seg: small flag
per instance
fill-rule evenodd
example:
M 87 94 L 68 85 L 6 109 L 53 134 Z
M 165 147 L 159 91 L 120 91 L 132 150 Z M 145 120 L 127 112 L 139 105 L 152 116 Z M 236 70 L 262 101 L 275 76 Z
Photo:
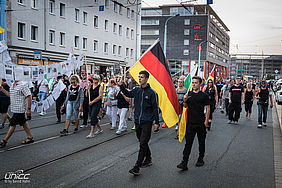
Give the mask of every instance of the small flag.
M 193 71 L 189 73 L 185 80 L 184 84 L 184 88 L 185 88 L 189 91 L 191 91 L 192 87 L 192 77 L 197 75 L 198 71 L 198 65 L 196 65 L 196 67 L 192 70 Z
M 247 81 L 247 79 L 243 74 L 243 80 L 246 81 Z
M 208 80 L 211 79 L 214 81 L 215 79 L 215 66 L 214 66 L 211 72 L 209 78 L 208 76 Z

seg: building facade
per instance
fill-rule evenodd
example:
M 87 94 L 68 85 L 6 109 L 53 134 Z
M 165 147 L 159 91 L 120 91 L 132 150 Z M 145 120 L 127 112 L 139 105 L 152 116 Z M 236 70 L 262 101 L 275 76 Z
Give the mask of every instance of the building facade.
M 160 40 L 164 48 L 164 42 L 165 24 L 167 20 L 167 34 L 166 55 L 172 76 L 187 75 L 199 61 L 199 44 L 202 46 L 200 59 L 201 65 L 202 76 L 207 77 L 215 65 L 219 77 L 228 77 L 229 45 L 230 38 L 228 34 L 229 30 L 226 26 L 209 5 L 166 5 L 155 8 L 142 8 L 141 35 L 141 48 L 143 53 L 158 37 Z
M 138 48 L 140 41 L 140 23 L 141 17 L 138 13 L 141 9 L 141 5 L 138 5 L 139 1 L 134 5 L 128 4 L 128 0 L 119 0 L 115 1 L 109 0 L 84 0 L 80 1 L 66 0 L 7 0 L 6 4 L 7 22 L 7 39 L 8 49 L 13 62 L 20 64 L 30 64 L 34 65 L 55 63 L 63 61 L 67 59 L 69 53 L 72 52 L 76 55 L 86 54 L 87 68 L 92 73 L 104 73 L 111 70 L 114 66 L 119 65 L 127 67 L 134 63 L 139 56 L 140 49 Z M 34 59 L 34 51 L 39 51 L 42 55 L 42 60 Z
M 262 78 L 266 79 L 277 78 L 281 78 L 282 76 L 281 72 L 282 70 L 282 55 L 266 55 L 260 54 L 262 55 L 256 54 L 233 54 L 231 56 L 230 71 L 230 75 L 235 77 L 236 76 L 243 76 L 243 75 L 257 80 Z

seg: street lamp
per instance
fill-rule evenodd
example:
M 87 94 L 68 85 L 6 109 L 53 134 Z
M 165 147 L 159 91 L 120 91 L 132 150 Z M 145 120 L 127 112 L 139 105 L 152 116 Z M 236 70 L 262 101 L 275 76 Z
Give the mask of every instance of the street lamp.
M 181 14 L 177 14 L 174 16 L 172 16 L 168 18 L 167 19 L 165 23 L 164 39 L 164 54 L 166 58 L 166 50 L 167 36 L 167 22 L 171 19 L 175 17 L 177 17 Z
M 199 53 L 198 62 L 198 66 L 199 66 L 202 73 L 202 76 L 204 76 L 203 73 L 204 75 L 204 71 L 201 70 L 201 61 L 200 63 L 201 57 L 201 48 L 202 50 L 201 45 L 206 42 L 208 41 L 202 41 L 199 45 Z

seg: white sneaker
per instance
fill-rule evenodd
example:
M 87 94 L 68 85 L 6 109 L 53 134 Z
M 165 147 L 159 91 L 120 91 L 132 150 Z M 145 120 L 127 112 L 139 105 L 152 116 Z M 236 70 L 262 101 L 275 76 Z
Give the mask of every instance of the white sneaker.
M 117 130 L 119 131 L 116 131 L 116 134 L 119 135 L 121 134 L 121 131 Z
M 40 116 L 44 116 L 45 115 L 44 112 L 39 113 Z
M 257 128 L 262 128 L 262 125 L 260 124 L 258 124 Z
M 94 134 L 90 134 L 85 137 L 87 138 L 93 138 L 94 136 Z
M 230 120 L 229 119 L 227 123 L 229 124 L 232 124 L 232 121 Z
M 80 124 L 80 128 L 84 128 L 89 126 L 87 125 L 82 124 L 81 126 Z
M 262 125 L 266 127 L 267 126 L 266 122 L 263 122 Z
M 98 130 L 93 134 L 97 135 L 103 132 L 102 128 L 101 130 Z

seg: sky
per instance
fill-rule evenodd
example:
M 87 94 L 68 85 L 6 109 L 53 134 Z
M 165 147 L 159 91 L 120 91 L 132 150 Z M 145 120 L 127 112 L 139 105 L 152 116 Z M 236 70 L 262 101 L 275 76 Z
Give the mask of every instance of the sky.
M 230 43 L 230 54 L 245 54 L 249 53 L 253 54 L 282 55 L 282 0 L 213 0 L 213 4 L 211 6 L 229 29 Z M 142 5 L 144 7 L 154 7 L 165 4 L 179 4 L 182 0 L 143 0 Z M 206 4 L 206 0 L 197 0 L 195 4 Z

